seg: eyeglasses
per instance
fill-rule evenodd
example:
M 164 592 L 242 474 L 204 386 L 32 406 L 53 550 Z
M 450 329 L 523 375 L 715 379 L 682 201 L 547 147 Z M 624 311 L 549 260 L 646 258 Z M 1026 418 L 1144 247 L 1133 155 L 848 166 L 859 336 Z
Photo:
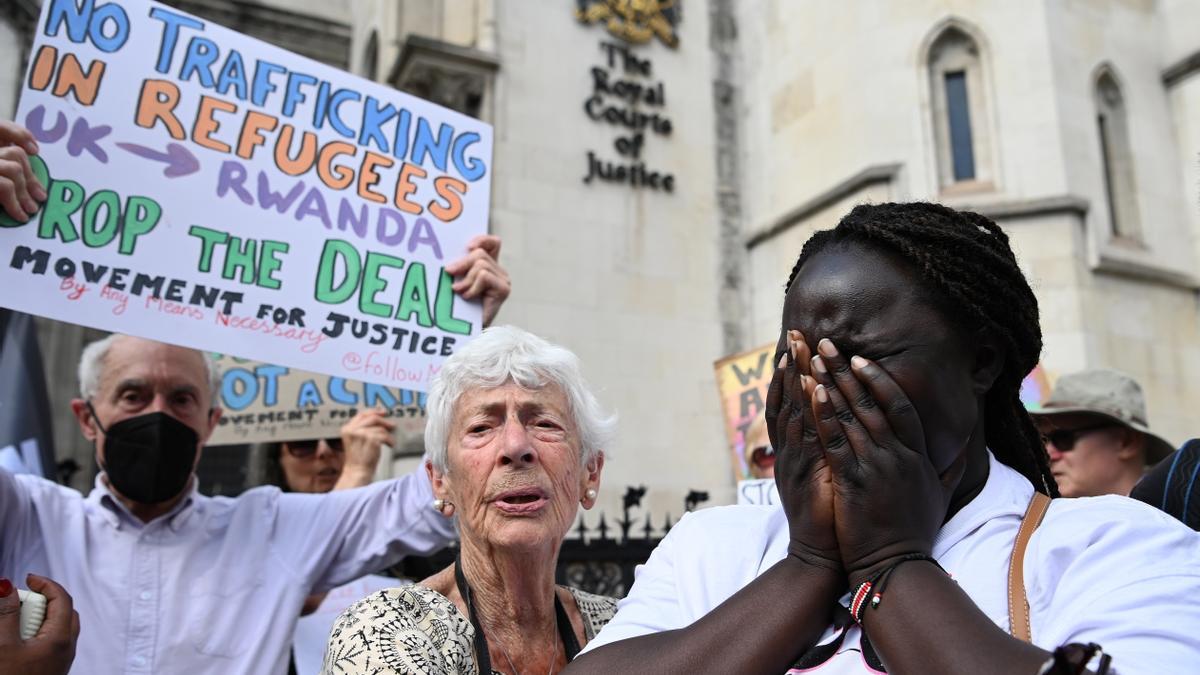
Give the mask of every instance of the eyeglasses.
M 294 441 L 288 441 L 284 443 L 284 447 L 291 456 L 298 459 L 306 459 L 315 455 L 317 451 L 319 443 L 323 440 L 327 443 L 331 450 L 337 453 L 342 453 L 344 449 L 342 440 L 339 436 L 325 439 L 313 439 Z
M 1087 434 L 1102 429 L 1122 426 L 1114 421 L 1099 424 L 1071 429 L 1056 429 L 1042 434 L 1043 441 L 1049 443 L 1060 452 L 1068 452 L 1072 450 L 1078 439 Z

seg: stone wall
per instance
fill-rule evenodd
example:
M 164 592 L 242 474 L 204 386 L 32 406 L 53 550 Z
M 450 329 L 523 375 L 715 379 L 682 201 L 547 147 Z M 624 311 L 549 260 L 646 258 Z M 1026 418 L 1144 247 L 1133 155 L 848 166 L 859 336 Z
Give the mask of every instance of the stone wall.
M 1190 76 L 1167 86 L 1163 69 L 1196 54 L 1200 43 L 1186 18 L 1197 18 L 1194 3 L 1129 1 L 998 3 L 934 0 L 902 4 L 874 0 L 832 10 L 821 4 L 760 0 L 739 4 L 747 97 L 745 120 L 745 210 L 751 242 L 753 326 L 758 338 L 775 338 L 781 287 L 803 242 L 813 230 L 830 226 L 855 202 L 885 199 L 929 199 L 988 212 L 1007 229 L 1041 305 L 1045 344 L 1043 363 L 1051 377 L 1085 367 L 1108 366 L 1130 371 L 1147 389 L 1152 424 L 1173 442 L 1200 435 L 1193 413 L 1200 402 L 1200 314 L 1195 287 L 1200 234 L 1200 77 Z M 930 39 L 945 25 L 954 25 L 978 41 L 983 67 L 982 87 L 988 102 L 987 114 L 971 121 L 975 129 L 992 137 L 991 184 L 960 190 L 939 188 L 925 56 Z M 1092 87 L 1101 66 L 1110 67 L 1119 78 L 1127 106 L 1142 240 L 1124 241 L 1111 237 Z M 844 180 L 892 162 L 900 168 L 890 182 L 844 196 L 803 217 L 776 236 L 754 240 Z

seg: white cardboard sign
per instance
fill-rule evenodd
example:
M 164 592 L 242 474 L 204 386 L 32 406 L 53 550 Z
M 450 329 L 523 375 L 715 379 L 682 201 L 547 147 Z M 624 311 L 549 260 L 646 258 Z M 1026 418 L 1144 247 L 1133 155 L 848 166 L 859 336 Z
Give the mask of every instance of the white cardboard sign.
M 454 295 L 443 265 L 463 255 L 469 238 L 487 230 L 493 132 L 487 124 L 296 55 L 148 0 L 44 0 L 17 116 L 41 144 L 33 167 L 50 194 L 44 207 L 27 224 L 0 217 L 0 305 L 55 319 L 352 379 L 423 391 L 442 361 L 480 330 L 481 308 Z

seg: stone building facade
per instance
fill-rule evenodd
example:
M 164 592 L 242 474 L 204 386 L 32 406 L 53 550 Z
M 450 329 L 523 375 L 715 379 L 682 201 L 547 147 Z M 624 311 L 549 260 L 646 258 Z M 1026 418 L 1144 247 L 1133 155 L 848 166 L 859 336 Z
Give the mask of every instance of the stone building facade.
M 1091 366 L 1114 366 L 1135 375 L 1148 391 L 1151 425 L 1173 442 L 1197 435 L 1193 412 L 1200 406 L 1200 98 L 1200 6 L 1190 0 L 1039 0 L 1023 3 L 976 0 L 863 1 L 836 5 L 782 0 L 674 0 L 661 13 L 621 19 L 634 3 L 612 1 L 380 0 L 251 3 L 241 0 L 191 0 L 173 3 L 252 34 L 489 121 L 496 126 L 491 229 L 504 238 L 503 262 L 513 275 L 514 294 L 499 317 L 576 350 L 605 403 L 619 413 L 621 434 L 608 464 L 601 508 L 619 512 L 619 492 L 625 485 L 647 485 L 644 508 L 678 514 L 685 492 L 704 489 L 715 504 L 733 501 L 733 478 L 712 371 L 714 359 L 776 338 L 783 283 L 805 239 L 861 201 L 928 199 L 986 212 L 1008 230 L 1041 304 L 1045 341 L 1042 365 L 1052 376 Z M 0 28 L 22 36 L 32 0 L 10 0 Z M 13 85 L 0 71 L 0 112 Z
M 576 349 L 622 419 L 622 434 L 606 476 L 612 484 L 647 484 L 667 508 L 688 487 L 706 487 L 716 502 L 730 500 L 731 474 L 710 367 L 714 358 L 776 338 L 782 285 L 805 239 L 861 201 L 929 199 L 986 213 L 1007 229 L 1041 304 L 1045 342 L 1042 366 L 1052 377 L 1086 367 L 1109 366 L 1128 371 L 1146 386 L 1152 426 L 1175 442 L 1197 435 L 1193 411 L 1200 408 L 1200 367 L 1200 37 L 1195 33 L 1200 7 L 1185 0 L 1081 0 L 1008 3 L 973 0 L 928 0 L 912 3 L 865 0 L 831 9 L 822 3 L 770 0 L 658 3 L 678 11 L 677 47 L 655 37 L 627 49 L 653 64 L 651 76 L 630 78 L 649 86 L 662 82 L 673 127 L 670 137 L 646 134 L 645 163 L 678 175 L 675 193 L 583 182 L 580 157 L 591 151 L 612 156 L 620 129 L 591 120 L 582 108 L 594 85 L 588 70 L 605 62 L 605 43 L 622 42 L 602 26 L 576 21 L 574 9 L 622 2 L 524 3 L 407 0 L 358 3 L 353 7 L 351 68 L 404 87 L 394 76 L 417 44 L 430 53 L 470 50 L 494 69 L 482 113 L 497 126 L 493 229 L 504 237 L 516 293 L 501 317 Z

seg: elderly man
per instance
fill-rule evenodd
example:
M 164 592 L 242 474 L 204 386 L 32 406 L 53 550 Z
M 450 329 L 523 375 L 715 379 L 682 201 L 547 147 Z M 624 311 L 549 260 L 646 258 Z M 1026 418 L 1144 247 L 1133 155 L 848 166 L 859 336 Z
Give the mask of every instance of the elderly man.
M 442 548 L 455 537 L 452 524 L 429 507 L 434 497 L 424 471 L 361 488 L 323 495 L 285 494 L 273 486 L 251 490 L 236 499 L 206 497 L 197 492 L 195 470 L 202 448 L 218 422 L 216 368 L 201 352 L 133 337 L 111 336 L 86 348 L 79 367 L 81 397 L 71 404 L 84 436 L 94 443 L 101 472 L 89 497 L 37 477 L 0 472 L 0 578 L 25 579 L 27 571 L 58 580 L 73 596 L 81 627 L 73 673 L 192 673 L 252 674 L 285 672 L 293 628 L 305 598 L 391 564 L 406 554 L 423 554 Z M 510 293 L 509 275 L 497 263 L 501 240 L 487 234 L 471 241 L 467 255 L 447 267 L 462 298 L 482 300 L 486 326 Z M 25 155 L 38 149 L 27 129 L 0 120 L 0 208 L 23 222 L 46 194 L 29 171 Z
M 1145 471 L 1146 466 L 1155 464 L 1174 450 L 1170 443 L 1151 432 L 1147 424 L 1146 407 L 1141 386 L 1131 377 L 1115 370 L 1094 369 L 1063 376 L 1058 381 L 1042 409 L 1032 414 L 1043 436 L 1053 472 L 1062 494 L 1069 497 L 1097 496 L 1109 494 L 1128 495 Z

